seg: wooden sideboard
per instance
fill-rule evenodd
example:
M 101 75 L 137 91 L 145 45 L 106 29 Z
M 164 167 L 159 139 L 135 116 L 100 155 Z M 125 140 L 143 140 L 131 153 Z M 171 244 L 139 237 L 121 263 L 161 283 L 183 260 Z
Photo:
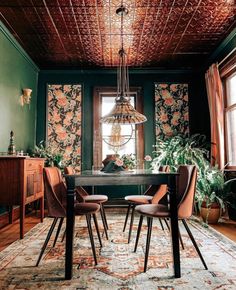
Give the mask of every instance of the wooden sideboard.
M 43 221 L 44 215 L 44 198 L 43 179 L 43 175 L 44 159 L 40 158 L 32 158 L 21 156 L 0 156 L 0 205 L 4 205 L 9 206 L 12 210 L 12 206 L 16 205 L 20 205 L 20 238 L 22 239 L 24 236 L 24 234 L 25 205 L 40 199 L 40 210 L 41 222 Z

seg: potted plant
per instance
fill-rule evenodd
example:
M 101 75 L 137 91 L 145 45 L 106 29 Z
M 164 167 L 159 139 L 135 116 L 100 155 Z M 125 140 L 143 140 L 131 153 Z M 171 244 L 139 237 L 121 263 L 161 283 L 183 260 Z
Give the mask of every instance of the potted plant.
M 156 169 L 161 165 L 169 165 L 172 171 L 177 171 L 176 170 L 180 164 L 192 164 L 196 166 L 198 170 L 198 175 L 195 199 L 197 204 L 199 205 L 200 212 L 204 215 L 203 220 L 206 222 L 212 222 L 211 216 L 215 211 L 219 216 L 214 219 L 217 220 L 219 218 L 221 211 L 224 207 L 223 197 L 224 195 L 224 176 L 223 172 L 215 167 L 211 167 L 209 159 L 209 151 L 207 148 L 206 137 L 202 135 L 196 134 L 189 137 L 177 136 L 166 139 L 158 139 L 156 145 L 155 144 L 154 158 L 152 162 L 152 169 Z
M 225 193 L 224 200 L 227 206 L 228 211 L 228 215 L 231 220 L 236 221 L 236 177 L 225 182 Z
M 200 172 L 198 176 L 196 194 L 195 198 L 199 206 L 201 216 L 204 222 L 209 223 L 213 223 L 211 224 L 217 223 L 221 215 L 221 213 L 224 208 L 224 202 L 225 188 L 224 175 L 222 171 L 215 167 L 211 167 L 209 166 Z
M 46 145 L 44 141 L 40 141 L 39 145 L 35 145 L 35 148 L 32 150 L 31 151 L 30 155 L 33 157 L 38 157 L 45 158 L 45 166 L 48 167 L 55 166 L 61 168 L 63 167 L 62 161 L 63 157 L 63 155 L 55 149 L 47 145 Z

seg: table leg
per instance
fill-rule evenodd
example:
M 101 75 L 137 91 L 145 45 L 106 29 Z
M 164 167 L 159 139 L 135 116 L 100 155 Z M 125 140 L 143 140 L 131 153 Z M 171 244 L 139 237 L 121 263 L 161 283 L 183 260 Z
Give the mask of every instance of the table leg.
M 25 211 L 25 205 L 23 201 L 23 204 L 20 205 L 20 239 L 23 239 L 24 237 L 24 227 Z
M 13 222 L 13 206 L 11 206 L 13 205 L 9 206 L 8 211 L 9 220 L 9 224 L 12 224 Z
M 174 272 L 175 278 L 180 278 L 181 276 L 180 261 L 179 242 L 178 220 L 177 204 L 176 195 L 176 177 L 171 175 L 169 184 L 170 200 L 170 204 L 171 224 L 171 230 L 172 246 L 173 256 L 174 268 Z
M 72 279 L 73 273 L 72 268 L 73 270 L 73 246 L 74 226 L 74 190 L 68 190 L 67 193 L 67 211 L 66 230 L 66 243 L 65 262 L 65 279 L 68 280 Z
M 43 222 L 44 216 L 44 198 L 43 196 L 40 200 L 40 210 L 41 218 L 41 222 Z

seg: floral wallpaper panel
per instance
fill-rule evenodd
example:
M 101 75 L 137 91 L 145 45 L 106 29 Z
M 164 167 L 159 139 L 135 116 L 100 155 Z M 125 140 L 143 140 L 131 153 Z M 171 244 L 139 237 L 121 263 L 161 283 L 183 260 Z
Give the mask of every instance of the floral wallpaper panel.
M 181 135 L 188 136 L 189 132 L 189 117 L 188 94 L 188 84 L 176 84 L 156 83 L 155 86 L 155 130 L 156 138 L 160 138 L 164 139 L 172 136 Z
M 77 84 L 61 85 L 49 84 L 47 89 L 48 97 L 48 115 L 47 138 L 49 146 L 62 153 L 63 155 L 63 162 L 64 166 L 68 165 L 72 165 L 77 171 L 81 171 L 81 97 L 82 99 L 81 90 L 81 85 Z

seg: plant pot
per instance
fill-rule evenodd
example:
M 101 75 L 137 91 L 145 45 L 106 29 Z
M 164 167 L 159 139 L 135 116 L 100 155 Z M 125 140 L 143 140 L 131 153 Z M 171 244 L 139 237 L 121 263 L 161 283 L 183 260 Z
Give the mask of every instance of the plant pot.
M 235 209 L 228 205 L 227 209 L 228 207 L 228 213 L 229 219 L 234 220 L 232 221 L 236 221 L 236 209 Z
M 211 224 L 216 224 L 218 221 L 221 215 L 221 209 L 218 203 L 213 203 L 207 207 L 205 202 L 203 202 L 201 206 L 200 214 L 204 222 Z

